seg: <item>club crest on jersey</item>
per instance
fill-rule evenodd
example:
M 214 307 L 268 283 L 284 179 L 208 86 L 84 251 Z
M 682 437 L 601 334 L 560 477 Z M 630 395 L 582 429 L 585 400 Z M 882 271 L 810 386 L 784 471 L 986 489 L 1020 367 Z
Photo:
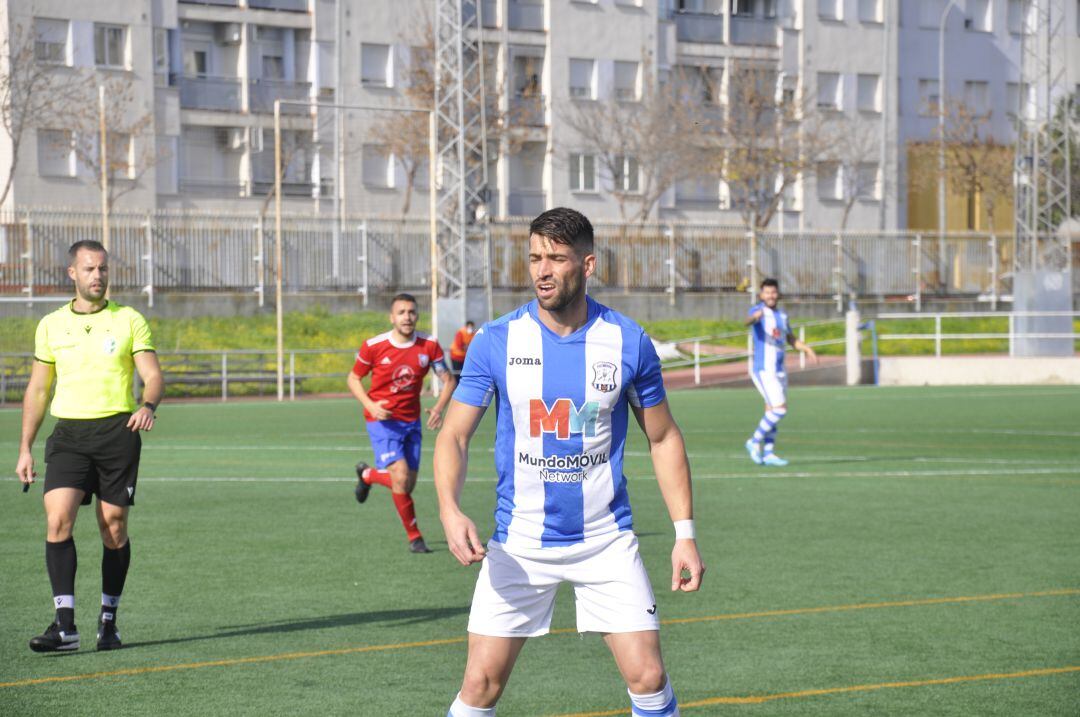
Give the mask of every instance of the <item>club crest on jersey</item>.
M 428 366 L 429 362 L 429 356 L 425 354 L 421 354 L 418 356 L 418 360 L 420 368 L 424 368 Z
M 411 368 L 406 365 L 402 365 L 393 372 L 391 391 L 393 393 L 397 393 L 408 388 L 413 382 L 415 374 Z
M 595 437 L 600 405 L 598 401 L 587 401 L 579 408 L 569 398 L 561 398 L 554 401 L 550 407 L 541 399 L 530 399 L 530 437 L 537 438 L 546 433 L 554 434 L 558 440 L 567 440 L 572 433 L 580 433 L 584 437 Z
M 617 370 L 617 366 L 611 362 L 601 361 L 593 364 L 594 377 L 592 385 L 596 390 L 605 393 L 614 391 L 617 386 L 615 377 Z
M 117 342 L 116 338 L 112 336 L 107 336 L 102 343 L 102 350 L 107 355 L 111 355 L 115 354 L 117 347 Z

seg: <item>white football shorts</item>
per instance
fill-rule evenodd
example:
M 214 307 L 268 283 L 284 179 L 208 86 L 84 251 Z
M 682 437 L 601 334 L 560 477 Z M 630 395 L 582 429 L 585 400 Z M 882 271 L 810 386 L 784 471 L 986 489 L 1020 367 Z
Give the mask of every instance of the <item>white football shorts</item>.
M 557 589 L 563 581 L 572 584 L 575 596 L 577 628 L 579 632 L 633 632 L 659 629 L 655 600 L 649 579 L 639 554 L 637 537 L 631 531 L 622 531 L 601 539 L 563 547 L 516 549 L 512 555 L 503 544 L 491 541 L 476 584 L 468 627 L 470 633 L 499 637 L 532 637 L 549 633 Z
M 787 375 L 783 372 L 759 371 L 751 371 L 750 375 L 755 386 L 764 399 L 767 406 L 773 407 L 786 404 Z

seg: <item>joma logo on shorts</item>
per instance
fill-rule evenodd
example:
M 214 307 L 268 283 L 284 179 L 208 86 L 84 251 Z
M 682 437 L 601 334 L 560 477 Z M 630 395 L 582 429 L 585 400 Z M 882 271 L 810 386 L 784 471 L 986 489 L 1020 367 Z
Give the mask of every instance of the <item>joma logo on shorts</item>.
M 595 437 L 600 402 L 594 401 L 585 402 L 579 409 L 569 398 L 559 398 L 550 407 L 541 399 L 531 399 L 530 404 L 530 437 L 540 437 L 545 433 L 553 433 L 560 440 L 567 440 L 572 433 L 579 433 L 586 437 Z
M 528 366 L 538 366 L 542 365 L 541 359 L 530 357 L 509 357 L 508 362 L 508 366 L 515 366 L 519 365 Z

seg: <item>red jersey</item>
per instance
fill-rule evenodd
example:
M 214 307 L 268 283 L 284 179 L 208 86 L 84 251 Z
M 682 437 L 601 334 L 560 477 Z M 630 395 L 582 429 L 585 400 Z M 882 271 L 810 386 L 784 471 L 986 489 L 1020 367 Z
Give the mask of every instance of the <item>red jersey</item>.
M 412 340 L 406 344 L 394 344 L 391 331 L 366 340 L 359 349 L 353 371 L 361 379 L 370 372 L 372 377 L 368 395 L 376 402 L 384 400 L 393 420 L 410 422 L 420 419 L 420 396 L 424 379 L 430 368 L 441 366 L 444 360 L 443 352 L 437 341 L 422 332 L 415 332 Z M 365 408 L 365 417 L 368 422 L 375 420 Z

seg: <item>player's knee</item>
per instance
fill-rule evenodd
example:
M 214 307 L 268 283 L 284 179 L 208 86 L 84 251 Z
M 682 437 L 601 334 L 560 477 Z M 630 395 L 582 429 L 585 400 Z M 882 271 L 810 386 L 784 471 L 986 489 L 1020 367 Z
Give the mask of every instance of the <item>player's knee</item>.
M 108 549 L 115 550 L 121 548 L 127 541 L 126 525 L 119 523 L 102 526 L 100 531 L 103 543 Z
M 50 514 L 47 517 L 46 523 L 47 527 L 47 540 L 50 542 L 61 542 L 66 540 L 72 536 L 73 524 L 71 517 L 65 514 L 57 515 Z
M 667 676 L 663 664 L 656 662 L 651 662 L 641 665 L 627 678 L 627 685 L 630 691 L 635 694 L 650 694 L 661 691 L 667 682 Z
M 504 685 L 500 679 L 496 676 L 488 674 L 481 670 L 470 669 L 466 671 L 461 691 L 462 699 L 465 703 L 475 707 L 484 708 L 494 706 L 501 694 Z

